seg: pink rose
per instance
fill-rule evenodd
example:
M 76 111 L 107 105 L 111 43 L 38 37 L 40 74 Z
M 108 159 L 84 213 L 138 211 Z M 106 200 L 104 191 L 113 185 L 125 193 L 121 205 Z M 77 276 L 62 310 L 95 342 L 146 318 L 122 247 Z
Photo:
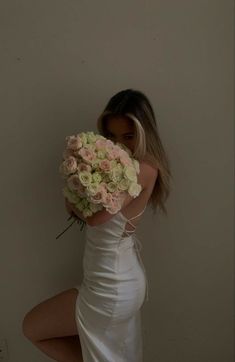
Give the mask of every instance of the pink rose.
M 106 150 L 107 157 L 110 161 L 111 160 L 115 159 L 113 152 L 113 150 L 107 149 Z
M 94 151 L 90 149 L 85 148 L 81 148 L 78 152 L 78 153 L 86 162 L 91 163 L 95 160 L 96 156 Z
M 76 172 L 77 168 L 77 162 L 76 160 L 73 156 L 69 156 L 69 157 L 64 160 L 66 161 L 63 161 L 63 167 L 64 173 L 68 175 L 72 173 Z
M 102 192 L 98 191 L 95 195 L 91 195 L 90 198 L 91 202 L 95 203 L 96 204 L 97 204 L 102 202 L 103 198 Z
M 103 203 L 105 199 L 107 194 L 107 189 L 104 183 L 102 182 L 103 183 L 99 185 L 99 192 L 101 192 L 102 200 Z
M 106 187 L 102 184 L 100 184 L 99 187 L 99 191 L 94 195 L 90 196 L 91 201 L 95 203 L 104 203 L 107 197 L 107 192 Z
M 98 139 L 98 141 L 97 139 L 95 143 L 97 150 L 104 148 L 105 148 L 106 142 L 106 140 L 104 139 Z
M 107 190 L 107 184 L 103 181 L 101 181 L 100 186 L 101 187 L 103 187 L 107 192 L 108 188 Z
M 67 180 L 68 185 L 71 190 L 74 190 L 80 193 L 80 194 L 84 194 L 85 190 L 85 188 L 81 183 L 79 179 L 78 175 L 74 175 L 70 176 Z
M 113 152 L 115 156 L 115 158 L 121 157 L 120 156 L 120 151 L 121 151 L 119 146 L 115 146 L 113 150 Z
M 114 214 L 120 210 L 121 209 L 121 205 L 120 205 L 119 201 L 115 200 L 117 199 L 112 199 L 112 201 L 108 204 L 110 205 L 106 207 L 106 209 L 109 213 Z
M 91 172 L 92 168 L 91 166 L 85 163 L 82 162 L 78 164 L 78 170 L 79 172 L 84 171 L 86 171 Z
M 118 149 L 116 148 L 112 148 L 114 149 L 108 149 L 106 150 L 108 159 L 110 160 L 119 158 L 120 157 L 120 153 Z
M 105 159 L 103 160 L 101 160 L 99 164 L 101 170 L 105 172 L 107 172 L 111 170 L 111 165 L 109 161 L 110 160 Z
M 69 149 L 76 150 L 82 147 L 82 142 L 81 138 L 77 135 L 73 135 L 71 136 L 67 136 L 66 138 L 67 144 L 67 148 Z
M 112 203 L 112 197 L 111 193 L 107 192 L 109 193 L 106 193 L 105 197 L 103 198 L 104 206 L 106 206 L 111 207 Z
M 130 165 L 131 167 L 132 163 L 132 162 L 130 158 L 128 157 L 130 156 L 121 156 L 120 159 L 120 161 L 123 165 L 128 166 Z
M 111 149 L 113 149 L 115 145 L 114 144 L 111 140 L 107 139 L 106 142 L 106 148 Z
M 121 201 L 125 198 L 126 194 L 127 193 L 123 191 L 119 191 L 117 190 L 112 193 L 112 197 L 117 199 Z

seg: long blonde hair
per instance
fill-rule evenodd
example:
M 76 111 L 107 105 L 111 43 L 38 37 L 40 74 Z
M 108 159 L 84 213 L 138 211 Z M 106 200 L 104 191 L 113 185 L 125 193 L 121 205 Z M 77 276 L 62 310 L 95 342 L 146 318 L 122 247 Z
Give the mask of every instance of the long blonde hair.
M 150 203 L 155 214 L 158 206 L 166 215 L 167 213 L 165 203 L 170 193 L 170 179 L 172 176 L 170 169 L 170 163 L 160 138 L 155 116 L 153 109 L 146 95 L 137 90 L 127 89 L 119 92 L 112 97 L 108 102 L 105 108 L 97 120 L 97 126 L 99 133 L 108 138 L 106 135 L 105 121 L 110 117 L 120 116 L 128 118 L 134 122 L 136 137 L 136 142 L 135 149 L 133 153 L 133 157 L 140 161 L 144 159 L 152 165 L 153 167 L 158 169 L 158 174 L 152 193 L 148 202 Z

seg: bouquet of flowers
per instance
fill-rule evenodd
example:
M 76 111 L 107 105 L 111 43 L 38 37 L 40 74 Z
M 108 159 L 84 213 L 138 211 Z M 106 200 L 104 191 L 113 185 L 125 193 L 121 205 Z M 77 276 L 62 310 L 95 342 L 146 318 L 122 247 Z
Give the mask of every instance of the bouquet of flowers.
M 91 216 L 98 211 L 104 208 L 113 215 L 120 210 L 127 193 L 133 197 L 137 197 L 142 189 L 141 185 L 137 181 L 137 175 L 140 171 L 138 161 L 132 157 L 131 151 L 123 144 L 119 143 L 114 144 L 111 140 L 107 139 L 103 136 L 92 132 L 82 132 L 78 134 L 66 137 L 66 147 L 63 153 L 63 160 L 59 168 L 60 173 L 67 184 L 63 189 L 63 195 L 86 217 Z

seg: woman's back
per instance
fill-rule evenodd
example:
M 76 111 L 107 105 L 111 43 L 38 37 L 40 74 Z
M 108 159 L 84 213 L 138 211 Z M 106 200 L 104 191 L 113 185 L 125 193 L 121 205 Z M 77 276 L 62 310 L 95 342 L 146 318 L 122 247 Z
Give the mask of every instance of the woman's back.
M 129 202 L 128 197 L 126 202 L 127 206 L 122 208 L 121 213 L 127 220 L 134 218 L 131 223 L 127 223 L 125 231 L 130 232 L 135 229 L 140 221 L 142 214 L 142 210 L 145 210 L 151 196 L 152 191 L 158 175 L 158 169 L 153 167 L 150 163 L 145 161 L 140 162 L 140 172 L 139 181 L 143 188 L 141 192 L 138 197 Z M 141 214 L 138 216 L 136 215 Z M 133 224 L 134 226 L 130 225 Z

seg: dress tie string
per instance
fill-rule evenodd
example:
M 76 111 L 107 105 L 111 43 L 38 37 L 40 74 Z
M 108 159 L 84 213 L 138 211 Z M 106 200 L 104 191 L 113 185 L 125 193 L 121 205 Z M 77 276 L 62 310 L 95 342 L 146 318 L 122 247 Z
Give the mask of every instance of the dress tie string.
M 140 252 L 141 252 L 142 246 L 141 242 L 137 236 L 135 232 L 132 234 L 134 242 L 134 247 L 136 251 L 138 258 L 143 269 L 145 275 L 146 285 L 146 289 L 145 300 L 148 301 L 149 299 L 149 285 L 148 281 L 147 274 L 144 264 L 142 260 Z
M 149 285 L 148 281 L 147 274 L 144 264 L 142 260 L 140 252 L 142 248 L 142 246 L 141 242 L 138 238 L 135 232 L 135 230 L 126 230 L 124 228 L 124 232 L 129 236 L 131 235 L 133 237 L 134 245 L 135 251 L 136 249 L 137 256 L 142 267 L 143 271 L 145 275 L 146 287 L 145 300 L 148 301 L 149 299 Z M 141 215 L 145 210 L 147 205 L 145 205 L 144 209 L 137 215 L 129 219 L 128 220 L 125 216 L 126 222 L 128 222 L 134 229 L 137 227 L 130 221 L 133 219 Z M 124 216 L 123 213 L 122 216 Z

